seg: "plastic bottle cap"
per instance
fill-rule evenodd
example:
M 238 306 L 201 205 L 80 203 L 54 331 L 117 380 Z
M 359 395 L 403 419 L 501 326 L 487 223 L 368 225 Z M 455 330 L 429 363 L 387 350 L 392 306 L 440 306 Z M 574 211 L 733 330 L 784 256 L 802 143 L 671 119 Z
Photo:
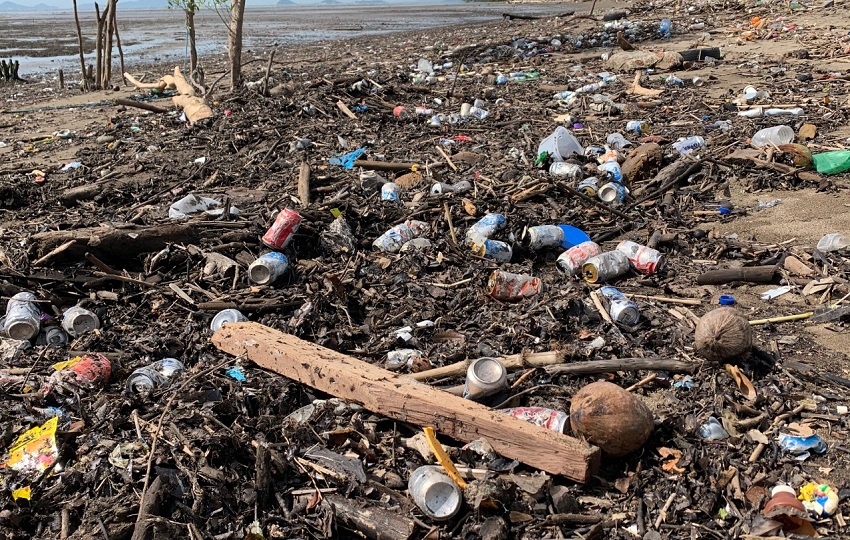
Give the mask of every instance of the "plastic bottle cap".
M 737 302 L 736 301 L 734 297 L 730 295 L 721 295 L 718 300 L 719 305 L 733 305 Z

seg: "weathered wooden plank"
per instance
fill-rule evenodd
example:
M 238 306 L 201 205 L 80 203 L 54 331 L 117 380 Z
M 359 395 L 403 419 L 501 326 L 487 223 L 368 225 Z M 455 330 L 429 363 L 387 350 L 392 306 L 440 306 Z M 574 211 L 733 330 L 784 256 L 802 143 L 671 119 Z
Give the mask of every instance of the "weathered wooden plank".
M 422 426 L 432 426 L 441 434 L 466 442 L 484 438 L 502 455 L 553 474 L 558 474 L 580 482 L 588 481 L 599 467 L 600 450 L 586 442 L 530 424 L 479 404 L 447 393 L 407 377 L 253 322 L 227 324 L 213 335 L 212 342 L 220 350 L 235 355 L 244 355 L 260 366 L 332 395 L 358 403 L 371 411 L 388 417 Z

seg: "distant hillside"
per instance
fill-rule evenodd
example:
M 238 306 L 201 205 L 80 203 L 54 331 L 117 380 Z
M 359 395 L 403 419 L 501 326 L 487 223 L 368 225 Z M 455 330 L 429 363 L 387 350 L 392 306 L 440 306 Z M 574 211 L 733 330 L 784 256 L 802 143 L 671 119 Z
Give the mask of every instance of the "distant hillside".
M 276 5 L 283 6 L 288 6 L 297 5 L 291 0 L 279 0 Z
M 27 6 L 8 1 L 0 2 L 0 12 L 29 11 L 59 10 L 59 8 L 42 3 L 32 6 Z

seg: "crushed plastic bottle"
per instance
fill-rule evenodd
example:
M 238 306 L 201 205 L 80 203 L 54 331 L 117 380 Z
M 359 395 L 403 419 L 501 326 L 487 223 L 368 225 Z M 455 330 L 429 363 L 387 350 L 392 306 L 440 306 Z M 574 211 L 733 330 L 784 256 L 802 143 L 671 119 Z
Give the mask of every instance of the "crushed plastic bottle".
M 840 233 L 828 233 L 819 240 L 816 247 L 818 251 L 824 253 L 839 250 L 850 246 L 850 238 Z
M 795 456 L 799 460 L 803 460 L 809 457 L 810 451 L 819 454 L 825 453 L 827 449 L 826 443 L 817 435 L 812 435 L 807 437 L 803 437 L 780 433 L 779 438 L 779 445 L 782 450 Z
M 721 440 L 729 438 L 729 434 L 718 420 L 712 416 L 703 424 L 699 428 L 699 434 L 703 439 L 710 440 Z
M 761 129 L 752 136 L 751 141 L 751 145 L 756 148 L 760 148 L 766 146 L 776 145 L 777 146 L 790 143 L 794 140 L 794 130 L 790 127 L 786 125 L 780 125 L 767 128 Z

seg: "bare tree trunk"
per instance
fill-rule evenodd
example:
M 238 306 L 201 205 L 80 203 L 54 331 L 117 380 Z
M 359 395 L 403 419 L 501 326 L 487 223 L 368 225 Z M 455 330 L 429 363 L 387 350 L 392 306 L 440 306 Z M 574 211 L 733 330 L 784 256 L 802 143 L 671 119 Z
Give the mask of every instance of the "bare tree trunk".
M 242 43 L 242 35 L 245 4 L 245 0 L 232 0 L 232 4 L 231 17 L 228 36 L 228 48 L 231 72 L 231 90 L 236 90 L 242 85 L 241 63 Z
M 114 14 L 116 10 L 116 4 L 117 0 L 108 0 L 107 8 L 104 12 L 105 25 L 104 42 L 104 55 L 103 60 L 104 64 L 103 71 L 103 79 L 101 83 L 101 88 L 108 89 L 111 87 L 111 67 L 114 27 Z
M 117 15 L 117 8 L 113 13 L 113 25 L 120 62 L 121 74 L 123 80 L 123 75 L 126 71 L 125 68 L 123 52 L 118 28 Z
M 195 10 L 194 7 L 189 7 L 185 9 L 186 21 L 190 51 L 190 70 L 189 72 L 193 77 L 198 67 L 198 58 L 196 46 L 196 41 L 194 19 Z
M 100 13 L 99 5 L 95 2 L 96 17 L 97 23 L 96 46 L 96 60 L 95 67 L 96 71 L 95 76 L 95 89 L 101 89 L 102 73 L 102 62 L 104 21 Z
M 77 4 L 77 0 L 73 0 L 74 15 L 76 24 L 80 59 L 81 64 L 82 90 L 84 92 L 89 90 L 89 85 L 88 78 L 86 74 L 86 67 L 84 58 L 83 43 L 81 28 L 79 20 Z

